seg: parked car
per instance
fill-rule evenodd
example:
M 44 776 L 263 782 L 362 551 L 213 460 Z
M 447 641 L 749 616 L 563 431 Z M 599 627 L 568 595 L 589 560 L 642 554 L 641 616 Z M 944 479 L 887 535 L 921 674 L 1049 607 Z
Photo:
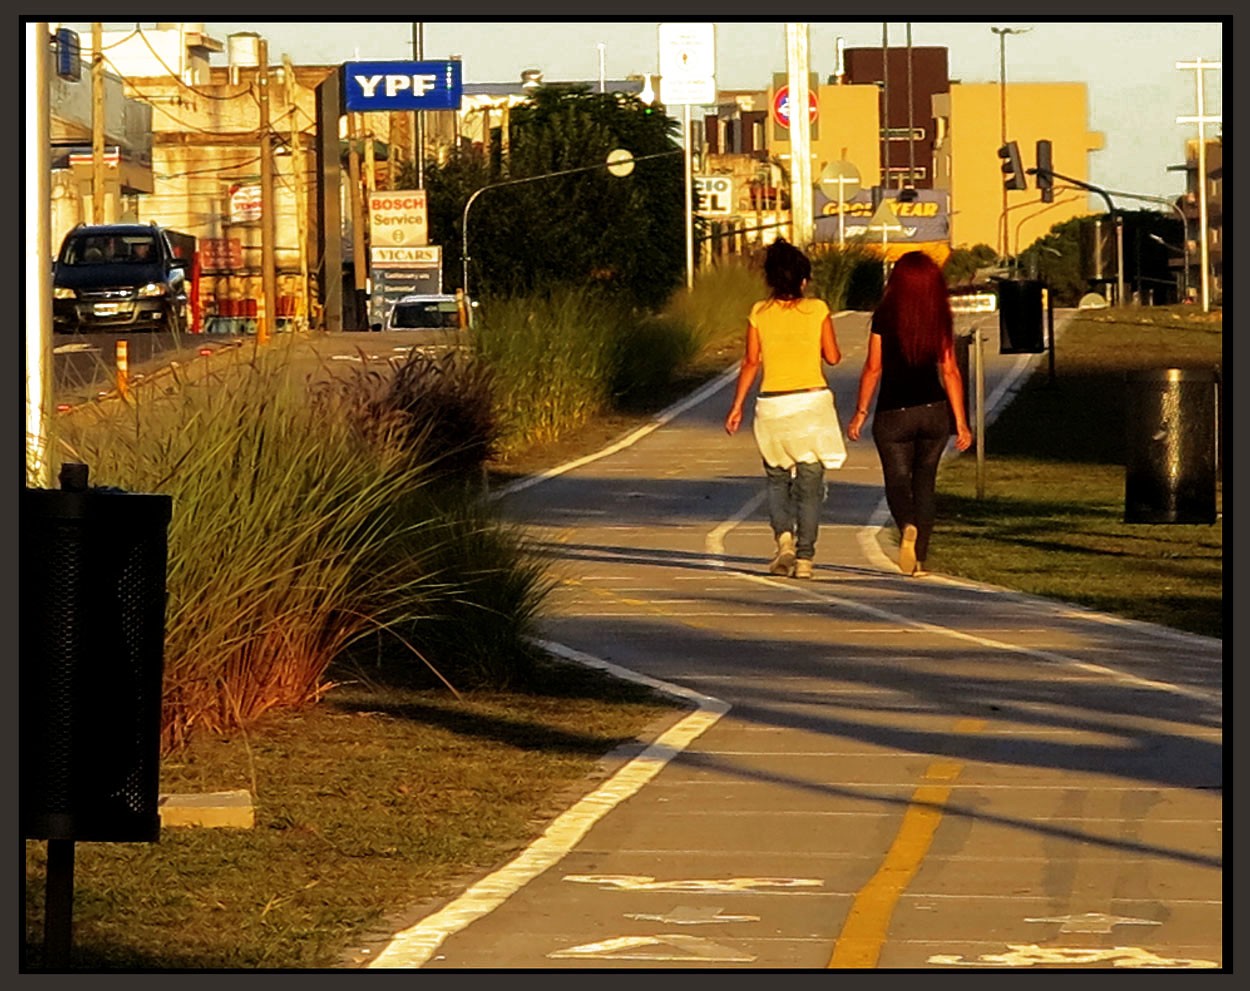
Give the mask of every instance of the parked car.
M 78 225 L 65 236 L 53 266 L 53 327 L 58 332 L 151 330 L 184 331 L 187 326 L 188 284 L 185 259 L 176 258 L 166 231 L 154 224 L 111 224 L 103 225 Z
M 411 294 L 399 298 L 393 305 L 388 313 L 385 329 L 393 331 L 430 329 L 463 330 L 465 322 L 465 316 L 456 295 L 447 294 Z

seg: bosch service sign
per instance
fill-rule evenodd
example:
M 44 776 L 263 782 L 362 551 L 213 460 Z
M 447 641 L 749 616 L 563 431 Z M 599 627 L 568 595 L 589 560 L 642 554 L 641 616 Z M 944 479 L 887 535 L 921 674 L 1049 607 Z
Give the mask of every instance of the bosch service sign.
M 343 64 L 345 109 L 351 111 L 443 110 L 460 108 L 463 94 L 461 62 L 457 60 L 442 61 L 405 61 L 349 62 Z
M 371 243 L 375 247 L 394 247 L 425 246 L 428 242 L 427 202 L 425 189 L 402 191 L 377 191 L 368 194 L 368 209 Z

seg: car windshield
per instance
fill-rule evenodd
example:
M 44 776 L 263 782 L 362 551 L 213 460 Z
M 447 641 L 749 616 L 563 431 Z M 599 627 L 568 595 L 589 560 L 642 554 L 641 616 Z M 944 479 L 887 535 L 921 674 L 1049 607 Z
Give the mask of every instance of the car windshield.
M 430 328 L 459 328 L 459 315 L 455 301 L 398 302 L 392 312 L 391 327 L 399 329 Z
M 155 240 L 149 235 L 86 235 L 72 239 L 67 248 L 64 261 L 69 265 L 96 264 L 101 262 L 116 263 L 149 263 L 157 259 Z

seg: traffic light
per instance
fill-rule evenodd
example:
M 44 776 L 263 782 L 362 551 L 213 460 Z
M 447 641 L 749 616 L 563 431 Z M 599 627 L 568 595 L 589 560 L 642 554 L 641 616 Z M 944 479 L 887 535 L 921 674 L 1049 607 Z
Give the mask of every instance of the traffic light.
M 1054 178 L 1053 174 L 1051 141 L 1046 139 L 1039 139 L 1036 143 L 1036 165 L 1035 172 L 1037 189 L 1041 192 L 1040 198 L 1042 202 L 1051 203 L 1054 199 Z
M 1001 169 L 1005 176 L 1004 188 L 1010 190 L 1026 190 L 1027 185 L 1017 142 L 1009 141 L 998 149 L 998 155 L 1002 161 Z

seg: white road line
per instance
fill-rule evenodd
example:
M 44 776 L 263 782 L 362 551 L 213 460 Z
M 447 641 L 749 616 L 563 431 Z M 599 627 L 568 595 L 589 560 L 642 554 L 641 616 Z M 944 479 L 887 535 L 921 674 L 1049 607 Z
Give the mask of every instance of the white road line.
M 668 729 L 604 783 L 553 820 L 541 836 L 505 866 L 477 882 L 449 904 L 409 928 L 396 934 L 378 956 L 369 963 L 369 968 L 414 968 L 426 963 L 446 938 L 502 905 L 508 897 L 562 859 L 602 817 L 653 779 L 665 765 L 729 711 L 730 706 L 719 699 L 626 669 L 558 643 L 539 640 L 535 644 L 551 654 L 604 671 L 616 677 L 639 683 L 692 703 L 697 709 Z

